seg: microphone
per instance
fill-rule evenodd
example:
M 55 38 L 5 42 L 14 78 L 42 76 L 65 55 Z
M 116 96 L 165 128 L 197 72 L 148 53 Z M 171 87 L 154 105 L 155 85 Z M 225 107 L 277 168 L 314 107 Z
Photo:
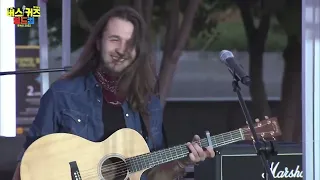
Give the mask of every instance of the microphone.
M 226 65 L 227 65 L 228 68 L 230 72 L 238 79 L 236 80 L 240 80 L 241 83 L 247 86 L 250 86 L 251 82 L 250 78 L 244 70 L 242 66 L 235 59 L 233 53 L 227 50 L 222 50 L 220 53 L 220 61 Z

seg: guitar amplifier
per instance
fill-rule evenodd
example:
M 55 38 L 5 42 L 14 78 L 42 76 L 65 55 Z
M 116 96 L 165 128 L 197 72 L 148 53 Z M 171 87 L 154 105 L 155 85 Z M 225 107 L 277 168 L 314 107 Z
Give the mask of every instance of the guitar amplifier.
M 219 148 L 219 152 L 215 159 L 215 174 L 216 180 L 233 180 L 237 179 L 254 180 L 263 180 L 265 175 L 263 166 L 259 156 L 257 156 L 253 145 L 245 145 L 235 144 Z M 274 157 L 271 157 L 269 162 L 271 165 L 270 169 L 275 179 L 303 180 L 302 161 L 302 145 L 277 143 L 276 146 L 276 150 L 278 151 L 278 155 Z

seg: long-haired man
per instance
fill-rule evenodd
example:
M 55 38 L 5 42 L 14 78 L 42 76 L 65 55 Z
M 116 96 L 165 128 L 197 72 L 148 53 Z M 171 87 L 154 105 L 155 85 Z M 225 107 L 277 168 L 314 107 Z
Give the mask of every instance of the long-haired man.
M 129 7 L 119 6 L 109 11 L 99 19 L 89 37 L 78 60 L 71 71 L 62 76 L 59 80 L 52 84 L 49 90 L 43 95 L 38 113 L 31 127 L 24 146 L 24 150 L 38 138 L 48 134 L 60 132 L 71 133 L 95 142 L 103 141 L 116 131 L 122 128 L 131 128 L 140 133 L 145 139 L 151 151 L 166 148 L 163 130 L 162 109 L 155 89 L 156 75 L 151 64 L 152 53 L 148 43 L 148 31 L 143 19 L 136 11 Z M 202 161 L 208 157 L 214 157 L 214 150 L 210 146 L 204 151 L 194 140 L 199 140 L 199 136 L 195 136 L 192 142 L 187 144 L 190 151 L 189 157 L 153 168 L 142 175 L 142 179 L 155 180 L 173 179 L 182 175 L 185 166 Z M 20 180 L 19 164 L 13 179 Z M 22 160 L 23 152 L 18 160 Z

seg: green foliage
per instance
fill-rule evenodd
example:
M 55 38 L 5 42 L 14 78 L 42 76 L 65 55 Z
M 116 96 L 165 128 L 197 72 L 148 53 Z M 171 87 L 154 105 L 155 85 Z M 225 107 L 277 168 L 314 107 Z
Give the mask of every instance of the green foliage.
M 230 1 L 226 0 L 204 0 L 201 4 L 198 10 L 194 19 L 194 23 L 191 34 L 191 37 L 194 37 L 208 39 L 212 38 L 212 36 L 216 35 L 216 28 L 219 22 L 219 19 L 214 17 L 214 14 L 217 14 L 217 12 L 222 12 L 234 5 Z
M 234 49 L 240 51 L 247 51 L 247 40 L 242 21 L 238 8 L 232 2 L 228 1 L 223 1 L 214 6 L 211 4 L 205 4 L 201 7 L 207 10 L 211 10 L 208 12 L 199 10 L 200 12 L 196 18 L 194 28 L 188 43 L 186 49 L 191 50 L 196 50 L 219 51 L 222 49 Z M 282 28 L 277 21 L 273 17 L 271 23 L 267 40 L 265 47 L 266 51 L 281 51 L 285 48 L 286 44 L 286 36 Z M 254 3 L 254 17 L 259 17 L 261 4 L 258 1 Z M 213 24 L 204 23 L 206 18 L 211 15 L 214 14 L 219 17 L 211 16 Z M 227 11 L 232 12 L 227 15 Z M 222 14 L 226 14 L 225 16 Z
M 292 0 L 288 1 L 285 1 L 285 3 L 281 9 L 282 10 L 276 11 L 278 19 L 280 22 L 281 26 L 287 34 L 289 36 L 294 36 L 301 37 L 301 19 L 302 15 L 301 10 L 302 3 L 301 5 L 301 0 Z
M 222 49 L 229 49 L 246 50 L 247 46 L 247 42 L 241 18 L 238 17 L 239 21 L 228 21 L 228 15 L 222 17 L 218 14 L 223 14 L 228 11 L 236 8 L 232 0 L 203 0 L 196 14 L 190 38 L 186 48 L 190 50 L 197 50 L 218 51 Z M 47 11 L 50 46 L 54 47 L 61 44 L 62 40 L 62 6 L 61 1 L 48 1 Z M 91 23 L 94 24 L 102 14 L 106 12 L 114 6 L 116 0 L 110 1 L 111 0 L 105 1 L 101 0 L 97 1 L 82 0 L 80 6 Z M 161 1 L 155 0 L 154 4 L 152 20 L 152 29 L 153 41 L 160 33 L 163 37 L 165 30 L 165 22 L 168 17 L 167 7 L 167 1 Z M 272 23 L 269 34 L 266 46 L 266 51 L 277 51 L 281 50 L 285 47 L 286 41 L 283 29 L 278 23 Z M 71 45 L 72 51 L 81 47 L 85 42 L 89 33 L 81 28 L 76 21 L 73 13 L 72 21 L 71 36 Z M 181 0 L 179 12 L 184 12 L 189 2 L 185 0 Z M 31 0 L 27 3 L 36 4 L 36 0 Z
M 216 32 L 219 33 L 216 39 L 208 46 L 207 51 L 220 51 L 223 49 L 229 49 L 241 51 L 247 51 L 247 40 L 244 29 L 243 23 L 241 22 L 227 22 L 221 23 L 217 25 Z M 266 51 L 281 51 L 285 48 L 286 44 L 286 37 L 283 31 L 276 32 L 280 30 L 275 31 L 271 28 L 269 32 L 268 37 L 265 48 L 266 48 Z M 203 49 L 203 45 L 209 40 L 205 38 L 191 38 L 187 48 L 189 50 L 199 50 Z

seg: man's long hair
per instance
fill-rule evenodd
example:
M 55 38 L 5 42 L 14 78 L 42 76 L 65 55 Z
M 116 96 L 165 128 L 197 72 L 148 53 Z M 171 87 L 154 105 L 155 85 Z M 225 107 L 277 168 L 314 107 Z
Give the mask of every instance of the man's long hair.
M 156 73 L 152 63 L 152 53 L 148 43 L 148 32 L 146 24 L 142 17 L 132 8 L 125 6 L 120 6 L 112 9 L 105 14 L 98 20 L 88 39 L 78 60 L 73 67 L 70 72 L 66 73 L 62 78 L 67 79 L 73 78 L 79 76 L 84 76 L 91 72 L 93 72 L 97 69 L 101 62 L 101 54 L 97 47 L 97 42 L 101 41 L 105 29 L 108 22 L 111 18 L 119 18 L 131 22 L 134 26 L 131 42 L 131 47 L 136 48 L 136 57 L 132 63 L 121 73 L 119 83 L 119 93 L 126 96 L 130 106 L 141 113 L 148 115 L 147 106 L 150 96 L 154 93 L 154 89 L 156 80 Z

